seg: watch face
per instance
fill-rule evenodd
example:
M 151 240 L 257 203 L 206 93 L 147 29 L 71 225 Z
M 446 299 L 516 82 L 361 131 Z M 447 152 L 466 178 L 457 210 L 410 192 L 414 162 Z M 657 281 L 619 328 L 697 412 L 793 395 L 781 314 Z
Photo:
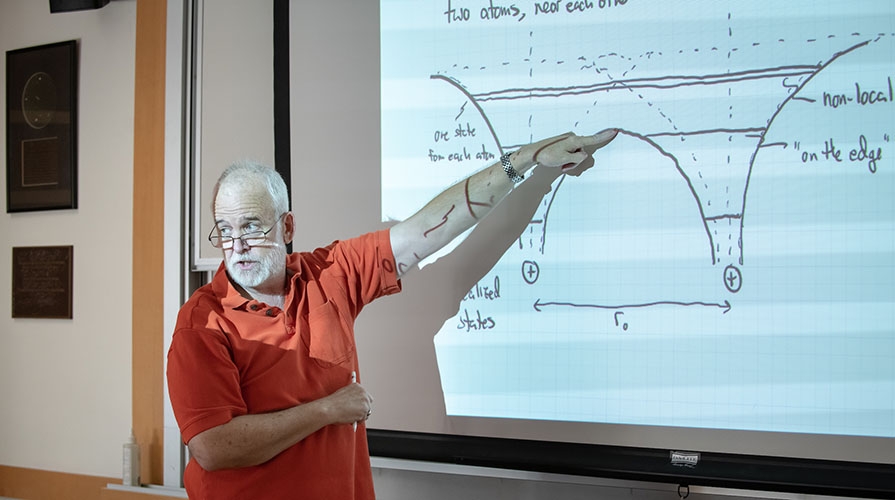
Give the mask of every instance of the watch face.
M 26 123 L 34 129 L 41 129 L 45 127 L 53 120 L 56 108 L 57 100 L 56 87 L 50 75 L 44 72 L 36 72 L 27 80 L 22 93 L 22 109 Z

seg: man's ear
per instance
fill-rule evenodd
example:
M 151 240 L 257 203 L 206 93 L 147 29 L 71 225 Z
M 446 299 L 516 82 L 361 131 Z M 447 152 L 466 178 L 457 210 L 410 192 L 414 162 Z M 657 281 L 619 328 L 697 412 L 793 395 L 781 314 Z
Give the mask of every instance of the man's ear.
M 283 219 L 284 225 L 284 230 L 283 234 L 284 238 L 284 242 L 287 244 L 291 243 L 294 237 L 295 233 L 295 224 L 294 215 L 291 211 L 287 212 Z

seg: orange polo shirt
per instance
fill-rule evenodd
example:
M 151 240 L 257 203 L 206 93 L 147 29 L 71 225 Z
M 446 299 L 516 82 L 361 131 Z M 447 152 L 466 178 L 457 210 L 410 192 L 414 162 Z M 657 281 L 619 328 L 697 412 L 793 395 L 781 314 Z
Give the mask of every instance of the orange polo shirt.
M 354 337 L 354 321 L 364 306 L 376 298 L 398 292 L 401 287 L 396 274 L 388 230 L 381 230 L 310 252 L 289 254 L 287 262 L 290 283 L 283 310 L 243 298 L 231 284 L 222 265 L 211 282 L 197 290 L 180 310 L 168 355 L 167 376 L 171 404 L 185 443 L 204 430 L 226 423 L 236 416 L 277 411 L 327 396 L 350 382 L 352 370 L 359 373 Z M 262 465 L 209 472 L 190 459 L 183 478 L 190 499 L 374 499 L 374 494 L 365 427 L 361 421 L 355 432 L 351 425 L 328 425 Z

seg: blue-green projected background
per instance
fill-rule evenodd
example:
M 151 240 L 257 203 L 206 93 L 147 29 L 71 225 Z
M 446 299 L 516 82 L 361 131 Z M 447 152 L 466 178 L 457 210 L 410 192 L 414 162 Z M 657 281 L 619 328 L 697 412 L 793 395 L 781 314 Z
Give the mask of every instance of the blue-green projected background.
M 381 0 L 382 220 L 404 219 L 445 187 L 526 143 L 567 131 L 585 135 L 613 126 L 622 131 L 613 143 L 597 154 L 595 166 L 575 176 L 558 176 L 517 240 L 481 278 L 434 338 L 447 415 L 887 437 L 895 437 L 895 108 L 895 3 L 888 1 L 662 1 L 522 2 Z

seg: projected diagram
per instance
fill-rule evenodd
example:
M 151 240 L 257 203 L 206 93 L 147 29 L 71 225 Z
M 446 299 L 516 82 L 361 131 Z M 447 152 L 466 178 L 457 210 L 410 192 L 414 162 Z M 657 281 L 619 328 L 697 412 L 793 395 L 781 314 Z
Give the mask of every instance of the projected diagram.
M 729 292 L 737 292 L 741 286 L 738 265 L 742 265 L 742 220 L 751 169 L 761 148 L 790 146 L 789 142 L 769 142 L 766 136 L 776 116 L 791 99 L 817 103 L 813 97 L 799 97 L 799 92 L 813 77 L 840 58 L 892 34 L 869 35 L 852 32 L 847 38 L 862 40 L 816 64 L 794 64 L 764 68 L 729 70 L 719 74 L 649 77 L 636 77 L 637 73 L 650 72 L 648 62 L 635 65 L 617 53 L 599 55 L 593 63 L 581 55 L 574 60 L 581 72 L 599 78 L 597 83 L 568 86 L 517 88 L 478 92 L 464 88 L 463 81 L 448 75 L 431 75 L 433 79 L 444 81 L 466 96 L 503 152 L 498 132 L 488 115 L 488 109 L 505 106 L 510 109 L 495 109 L 494 113 L 512 120 L 535 119 L 527 106 L 516 111 L 517 102 L 575 100 L 563 106 L 599 109 L 601 94 L 621 93 L 633 110 L 625 110 L 625 116 L 610 118 L 615 121 L 636 121 L 639 128 L 620 132 L 647 143 L 672 162 L 692 194 L 708 240 L 707 254 L 712 264 L 731 260 L 722 279 Z M 849 94 L 825 95 L 826 102 L 838 105 L 871 101 L 888 102 L 892 100 L 891 77 L 881 89 Z M 824 56 L 804 49 L 816 40 L 794 41 L 795 59 L 809 61 Z M 540 240 L 544 242 L 549 210 L 548 203 L 532 222 L 542 233 Z M 689 102 L 699 107 L 696 113 L 672 114 L 673 101 Z M 864 145 L 862 151 L 871 171 L 876 169 L 875 153 Z M 780 48 L 772 46 L 757 60 L 764 61 Z M 748 96 L 748 105 L 736 107 L 736 96 Z M 649 57 L 658 64 L 664 54 L 653 52 Z M 616 58 L 615 70 L 610 60 L 601 68 L 599 60 Z M 462 119 L 468 111 L 464 103 L 457 117 Z M 691 57 L 699 61 L 700 56 L 695 49 Z M 715 153 L 721 151 L 727 156 L 719 159 Z M 710 109 L 717 107 L 723 108 L 722 114 Z M 729 59 L 736 48 L 726 54 Z M 622 75 L 626 77 L 617 79 L 612 75 Z M 515 116 L 520 112 L 529 116 Z
M 857 328 L 871 328 L 891 337 L 891 285 L 878 290 L 882 305 L 861 308 L 862 326 L 825 324 L 821 318 L 855 315 L 843 309 L 861 299 L 841 292 L 842 279 L 867 287 L 882 286 L 873 273 L 893 273 L 885 261 L 895 253 L 890 237 L 879 237 L 892 229 L 891 136 L 893 132 L 893 8 L 885 2 L 863 2 L 848 8 L 810 2 L 750 2 L 748 6 L 714 2 L 661 3 L 668 18 L 656 18 L 657 2 L 631 1 L 588 12 L 545 12 L 542 4 L 500 12 L 512 22 L 489 16 L 473 2 L 453 2 L 410 18 L 431 16 L 432 28 L 445 36 L 432 46 L 418 45 L 401 59 L 403 77 L 408 65 L 419 71 L 414 92 L 403 87 L 402 99 L 427 101 L 426 126 L 414 120 L 427 167 L 415 172 L 395 166 L 396 186 L 432 184 L 426 196 L 510 150 L 567 129 L 582 134 L 616 126 L 622 133 L 587 173 L 557 178 L 516 243 L 466 297 L 435 339 L 448 414 L 486 416 L 842 433 L 894 433 L 891 402 L 872 401 L 872 394 L 895 387 L 891 369 L 881 369 L 858 387 L 827 373 L 822 365 L 841 363 L 834 352 L 800 363 L 821 374 L 826 393 L 856 391 L 868 398 L 855 404 L 858 420 L 877 430 L 839 429 L 805 392 L 808 384 L 780 362 L 772 335 L 799 336 L 802 348 L 815 348 L 818 340 Z M 383 91 L 384 190 L 389 181 L 388 151 L 398 147 L 389 134 L 388 90 Z M 383 190 L 384 214 L 409 215 L 414 207 L 387 207 L 390 194 Z M 721 401 L 705 379 L 731 383 Z M 503 37 L 489 42 L 479 31 L 491 29 Z M 737 351 L 744 338 L 755 339 L 745 351 Z M 790 399 L 779 404 L 781 383 Z M 384 38 L 383 75 L 389 72 Z M 861 264 L 859 271 L 832 261 Z M 398 134 L 415 135 L 399 125 Z M 884 348 L 895 352 L 891 338 Z

